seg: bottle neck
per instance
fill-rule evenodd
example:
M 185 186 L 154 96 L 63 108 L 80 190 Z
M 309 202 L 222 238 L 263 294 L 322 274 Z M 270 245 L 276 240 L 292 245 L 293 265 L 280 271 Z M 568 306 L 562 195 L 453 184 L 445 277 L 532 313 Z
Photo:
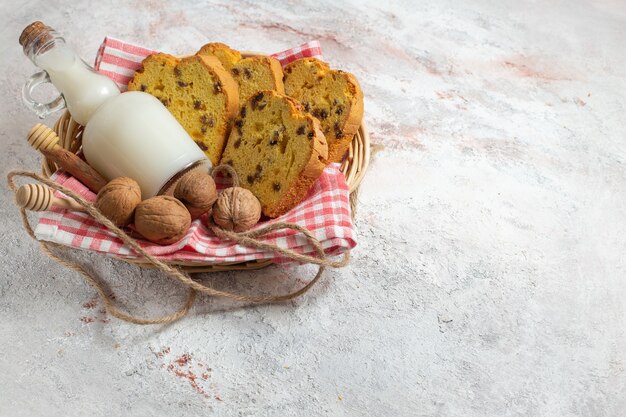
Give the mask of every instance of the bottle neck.
M 76 64 L 80 59 L 74 51 L 67 46 L 63 38 L 58 37 L 51 39 L 39 46 L 28 51 L 25 49 L 28 58 L 38 67 L 44 70 L 50 74 L 56 72 L 69 68 Z M 83 66 L 85 70 L 92 70 L 86 63 Z
M 55 31 L 39 22 L 35 22 L 27 27 L 19 38 L 25 53 L 32 62 L 47 73 L 50 81 L 63 96 L 65 105 L 75 120 L 80 124 L 85 125 L 97 109 L 109 99 L 120 94 L 119 88 L 110 78 L 98 73 L 86 63 L 70 48 L 66 44 L 64 39 Z

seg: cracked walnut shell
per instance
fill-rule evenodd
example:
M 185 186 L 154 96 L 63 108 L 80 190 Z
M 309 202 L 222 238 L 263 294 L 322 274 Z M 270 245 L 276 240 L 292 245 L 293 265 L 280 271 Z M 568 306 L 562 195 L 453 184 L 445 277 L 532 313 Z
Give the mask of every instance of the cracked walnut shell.
M 258 199 L 249 190 L 239 187 L 230 187 L 221 192 L 217 200 L 214 205 L 212 214 L 214 222 L 219 226 L 229 231 L 242 232 L 251 228 L 259 221 L 261 214 L 261 205 Z
M 189 212 L 185 206 L 177 199 L 170 196 L 157 196 L 149 199 L 145 200 L 138 205 L 135 212 L 135 228 L 143 237 L 152 242 L 163 245 L 171 244 L 180 240 L 187 232 L 191 224 L 191 217 Z

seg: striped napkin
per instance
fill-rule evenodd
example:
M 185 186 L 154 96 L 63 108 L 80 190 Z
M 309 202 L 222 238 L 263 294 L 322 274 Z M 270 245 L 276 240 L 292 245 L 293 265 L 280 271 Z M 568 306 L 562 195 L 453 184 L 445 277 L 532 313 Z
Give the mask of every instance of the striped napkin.
M 277 222 L 291 222 L 306 227 L 319 240 L 327 255 L 338 255 L 356 246 L 351 216 L 348 187 L 337 163 L 327 167 L 302 202 L 288 213 L 276 219 L 259 222 L 256 228 Z M 239 262 L 257 260 L 271 260 L 276 263 L 285 263 L 290 261 L 270 252 L 219 240 L 206 227 L 206 214 L 193 222 L 185 237 L 178 242 L 167 246 L 160 246 L 144 240 L 139 240 L 141 246 L 150 254 L 167 261 L 210 263 Z M 84 213 L 54 209 L 40 214 L 35 230 L 38 239 L 54 242 L 75 248 L 87 250 L 128 258 L 137 258 L 136 254 L 112 233 Z M 95 63 L 96 70 L 110 77 L 124 90 L 133 74 L 145 57 L 154 51 L 107 37 L 100 48 Z M 301 235 L 291 230 L 279 230 L 265 236 L 262 241 L 292 249 L 302 254 L 315 255 L 315 250 Z M 273 55 L 284 65 L 302 57 L 322 57 L 320 45 L 315 41 Z M 59 171 L 50 178 L 76 192 L 89 201 L 95 201 L 95 195 L 80 182 L 66 173 Z

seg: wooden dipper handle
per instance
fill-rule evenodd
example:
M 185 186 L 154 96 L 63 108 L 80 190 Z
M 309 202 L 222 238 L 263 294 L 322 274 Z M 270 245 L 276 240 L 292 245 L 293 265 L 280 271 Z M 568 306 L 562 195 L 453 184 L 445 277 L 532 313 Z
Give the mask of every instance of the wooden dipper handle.
M 106 185 L 107 181 L 90 166 L 76 155 L 64 149 L 61 148 L 50 151 L 42 151 L 43 155 L 50 159 L 56 164 L 61 167 L 79 180 L 93 192 L 97 193 Z
M 84 161 L 73 153 L 59 146 L 59 138 L 53 130 L 46 126 L 41 124 L 37 124 L 31 130 L 28 135 L 28 142 L 34 149 L 38 150 L 48 158 L 79 180 L 92 191 L 96 193 L 108 182 L 102 176 Z
M 45 211 L 52 207 L 57 207 L 70 210 L 85 211 L 83 207 L 73 200 L 57 198 L 53 194 L 53 190 L 41 184 L 26 184 L 18 188 L 16 195 L 17 204 L 21 207 L 31 211 Z

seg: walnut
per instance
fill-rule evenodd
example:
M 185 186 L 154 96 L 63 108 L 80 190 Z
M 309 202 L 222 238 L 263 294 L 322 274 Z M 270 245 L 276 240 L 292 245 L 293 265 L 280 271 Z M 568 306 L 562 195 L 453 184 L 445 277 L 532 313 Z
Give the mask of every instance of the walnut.
M 210 211 L 217 198 L 216 186 L 214 180 L 207 172 L 201 171 L 191 171 L 183 176 L 176 186 L 173 195 L 184 204 L 189 211 L 193 220 Z
M 137 207 L 135 211 L 135 227 L 140 234 L 150 241 L 162 245 L 174 243 L 180 240 L 188 230 L 191 224 L 191 217 L 189 212 L 183 204 L 176 198 L 169 196 L 156 196 L 141 202 Z
M 131 178 L 125 177 L 119 177 L 110 181 L 98 192 L 95 207 L 107 218 L 113 222 L 116 226 L 121 227 L 128 225 L 132 222 L 135 209 L 141 201 L 141 191 L 137 182 Z
M 229 231 L 242 232 L 247 230 L 254 226 L 259 220 L 261 215 L 261 206 L 259 201 L 249 190 L 239 187 L 232 187 L 224 190 L 218 197 L 213 207 L 212 217 L 216 224 Z

